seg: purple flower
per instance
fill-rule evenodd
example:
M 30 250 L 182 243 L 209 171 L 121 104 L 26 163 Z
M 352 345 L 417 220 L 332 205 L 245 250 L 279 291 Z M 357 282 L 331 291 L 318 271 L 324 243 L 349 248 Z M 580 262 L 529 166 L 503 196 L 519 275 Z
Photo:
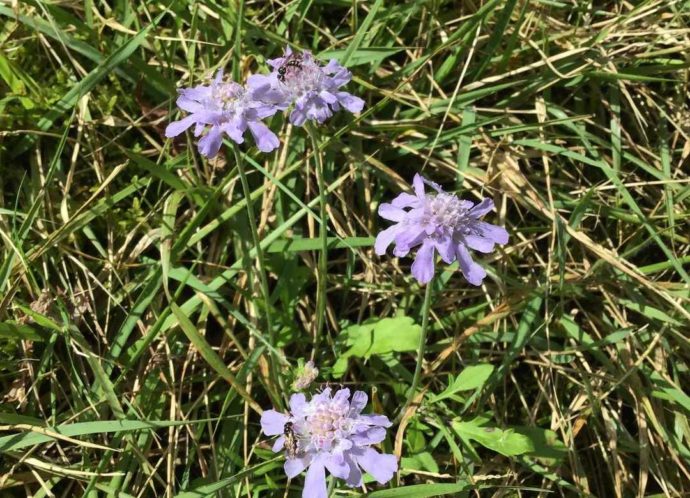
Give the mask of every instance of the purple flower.
M 457 259 L 461 270 L 467 281 L 474 285 L 480 285 L 486 274 L 485 270 L 472 259 L 469 248 L 484 253 L 492 252 L 495 244 L 507 244 L 509 236 L 504 228 L 479 220 L 494 208 L 493 200 L 484 199 L 478 204 L 459 198 L 453 194 L 444 192 L 438 184 L 425 179 L 420 174 L 414 176 L 413 184 L 416 195 L 402 193 L 391 202 L 381 204 L 378 211 L 380 216 L 397 223 L 377 234 L 375 245 L 376 254 L 383 255 L 390 244 L 395 241 L 394 255 L 399 257 L 406 256 L 413 247 L 420 246 L 411 268 L 413 276 L 421 283 L 428 283 L 434 275 L 435 250 L 439 253 L 443 261 L 449 264 Z M 424 187 L 425 183 L 433 188 L 436 192 L 426 194 Z
M 350 401 L 350 389 L 339 389 L 331 397 L 331 389 L 327 388 L 307 401 L 303 393 L 292 394 L 290 401 L 290 413 L 285 414 L 272 410 L 265 411 L 261 418 L 262 431 L 267 435 L 280 435 L 273 445 L 274 453 L 285 449 L 286 457 L 284 468 L 287 478 L 293 478 L 308 468 L 302 498 L 327 498 L 325 470 L 342 479 L 351 487 L 362 486 L 362 471 L 370 473 L 378 483 L 384 484 L 392 478 L 398 467 L 396 457 L 390 454 L 380 454 L 370 446 L 385 440 L 386 428 L 392 425 L 385 415 L 361 414 L 367 403 L 367 394 L 357 390 Z
M 177 102 L 178 107 L 192 114 L 183 119 L 170 123 L 165 130 L 166 137 L 174 137 L 182 133 L 191 126 L 195 125 L 194 134 L 198 137 L 208 128 L 207 133 L 198 141 L 198 148 L 201 154 L 212 159 L 218 152 L 225 134 L 238 144 L 244 142 L 243 134 L 249 129 L 259 149 L 264 152 L 270 152 L 279 146 L 279 139 L 261 120 L 274 114 L 279 109 L 274 105 L 255 99 L 252 91 L 233 81 L 224 81 L 222 68 L 217 74 L 209 86 L 202 85 L 180 90 Z
M 248 85 L 255 93 L 257 97 L 285 109 L 294 104 L 288 120 L 293 124 L 300 127 L 308 120 L 322 123 L 342 107 L 353 113 L 359 113 L 364 108 L 364 100 L 339 89 L 351 80 L 352 74 L 335 60 L 331 59 L 326 66 L 321 66 L 309 51 L 295 53 L 287 46 L 285 56 L 267 61 L 274 71 L 269 75 L 253 75 L 248 78 Z

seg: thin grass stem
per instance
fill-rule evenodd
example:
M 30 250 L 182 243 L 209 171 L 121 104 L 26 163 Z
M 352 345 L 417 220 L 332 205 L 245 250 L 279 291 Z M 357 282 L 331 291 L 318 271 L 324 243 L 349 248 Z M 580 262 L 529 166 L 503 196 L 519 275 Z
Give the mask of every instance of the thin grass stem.
M 328 233 L 327 210 L 327 193 L 323 163 L 319 149 L 318 133 L 309 122 L 305 127 L 310 137 L 314 156 L 318 190 L 320 211 L 319 210 L 320 221 L 319 236 L 321 244 L 321 250 L 318 258 L 317 269 L 317 293 L 316 316 L 316 324 L 312 356 L 316 354 L 325 322 L 326 316 L 327 282 Z
M 253 206 L 251 202 L 251 192 L 244 167 L 244 163 L 237 145 L 233 144 L 233 150 L 237 164 L 237 168 L 246 202 L 246 210 L 253 244 L 255 248 L 260 286 L 264 307 L 266 325 L 268 332 L 268 340 L 271 346 L 269 366 L 269 372 L 273 386 L 280 386 L 281 384 L 277 370 L 277 366 L 280 362 L 275 349 L 276 343 L 276 335 L 271 314 L 270 293 L 267 275 L 264 264 L 264 254 L 260 244 L 260 239 Z M 249 280 L 251 283 L 251 275 Z

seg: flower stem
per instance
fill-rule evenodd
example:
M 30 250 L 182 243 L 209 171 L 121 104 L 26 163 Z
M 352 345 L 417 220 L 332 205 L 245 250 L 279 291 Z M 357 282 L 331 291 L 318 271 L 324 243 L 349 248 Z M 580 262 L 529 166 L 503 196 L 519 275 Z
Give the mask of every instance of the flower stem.
M 260 283 L 260 287 L 265 309 L 266 326 L 268 331 L 269 337 L 268 341 L 271 347 L 271 360 L 269 363 L 270 377 L 275 386 L 280 386 L 279 380 L 276 368 L 279 362 L 275 348 L 276 342 L 276 337 L 270 310 L 270 294 L 267 276 L 264 265 L 264 258 L 263 251 L 260 244 L 260 240 L 253 206 L 251 200 L 251 191 L 249 186 L 244 168 L 244 164 L 238 146 L 233 143 L 233 150 L 242 187 L 246 202 L 247 216 L 250 228 L 252 240 L 256 253 L 257 263 Z M 249 276 L 249 281 L 251 284 L 251 276 Z
M 411 385 L 407 395 L 407 399 L 396 420 L 400 420 L 411 403 L 421 379 L 421 373 L 426 343 L 430 310 L 430 304 L 434 279 L 430 280 L 426 286 L 422 310 L 422 323 L 419 341 L 416 366 Z
M 328 246 L 327 231 L 328 227 L 326 207 L 327 207 L 327 190 L 325 184 L 323 164 L 319 149 L 319 144 L 318 135 L 311 123 L 307 123 L 305 127 L 311 139 L 315 165 L 318 189 L 320 208 L 320 217 L 319 236 L 321 244 L 321 251 L 319 255 L 317 267 L 317 293 L 316 316 L 316 328 L 315 332 L 313 354 L 316 354 L 326 317 L 327 277 L 327 258 Z

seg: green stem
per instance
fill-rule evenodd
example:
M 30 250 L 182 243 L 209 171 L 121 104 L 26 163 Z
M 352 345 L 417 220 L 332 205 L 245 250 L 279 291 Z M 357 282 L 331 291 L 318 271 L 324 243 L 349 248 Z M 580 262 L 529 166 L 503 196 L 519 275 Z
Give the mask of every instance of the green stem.
M 326 210 L 327 204 L 327 190 L 325 184 L 323 163 L 320 155 L 318 135 L 314 127 L 309 122 L 305 127 L 311 139 L 315 165 L 318 189 L 320 209 L 320 221 L 319 236 L 321 244 L 321 251 L 319 255 L 317 267 L 317 294 L 316 317 L 316 327 L 314 341 L 314 346 L 312 355 L 316 354 L 326 317 L 327 277 L 328 229 L 327 214 Z
M 426 286 L 422 311 L 422 326 L 419 341 L 415 371 L 413 377 L 412 383 L 407 395 L 407 399 L 396 420 L 400 420 L 411 403 L 421 379 L 421 373 L 426 343 L 430 310 L 430 304 L 434 279 L 430 280 Z
M 269 338 L 269 342 L 271 346 L 271 361 L 269 362 L 271 379 L 275 386 L 280 386 L 279 377 L 277 373 L 276 367 L 280 362 L 275 349 L 276 341 L 276 337 L 270 310 L 270 294 L 267 276 L 264 265 L 264 259 L 263 250 L 261 246 L 253 205 L 251 201 L 251 192 L 244 168 L 244 164 L 238 146 L 233 143 L 233 150 L 242 187 L 246 202 L 247 215 L 251 233 L 252 241 L 256 251 L 257 263 L 260 283 L 260 287 L 265 308 L 266 325 L 268 330 Z M 251 274 L 248 279 L 251 284 Z

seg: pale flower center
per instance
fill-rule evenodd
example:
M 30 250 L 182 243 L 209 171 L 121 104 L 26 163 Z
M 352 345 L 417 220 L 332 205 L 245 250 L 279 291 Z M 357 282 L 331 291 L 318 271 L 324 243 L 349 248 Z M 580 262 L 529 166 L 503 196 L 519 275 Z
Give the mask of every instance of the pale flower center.
M 440 193 L 434 196 L 429 195 L 426 197 L 425 216 L 424 222 L 428 222 L 444 230 L 448 230 L 452 233 L 458 231 L 464 234 L 469 233 L 467 203 L 454 195 L 446 193 Z
M 279 79 L 287 88 L 292 95 L 297 97 L 311 91 L 319 92 L 323 86 L 324 74 L 318 64 L 310 58 L 305 58 L 300 55 L 292 55 L 287 57 L 281 66 L 278 70 L 278 75 Z
M 306 426 L 308 429 L 311 442 L 317 449 L 327 449 L 340 438 L 348 436 L 351 428 L 351 421 L 347 416 L 347 406 L 342 406 L 335 403 L 330 403 L 327 405 L 318 407 L 306 418 Z
M 246 93 L 243 87 L 237 83 L 233 82 L 226 82 L 216 83 L 212 83 L 211 98 L 215 104 L 219 106 L 224 111 L 230 111 L 235 109 L 242 100 L 243 102 Z

